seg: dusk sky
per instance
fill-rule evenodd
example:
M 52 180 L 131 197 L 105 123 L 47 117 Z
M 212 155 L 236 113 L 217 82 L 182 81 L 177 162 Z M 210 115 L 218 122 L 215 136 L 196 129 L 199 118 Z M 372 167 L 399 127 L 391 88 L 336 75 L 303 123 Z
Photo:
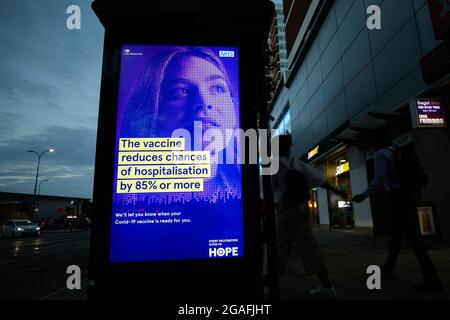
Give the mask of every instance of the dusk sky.
M 25 151 L 32 150 L 39 152 L 53 147 L 57 152 L 45 154 L 41 159 L 40 180 L 50 179 L 41 186 L 41 194 L 92 198 L 97 122 L 104 29 L 90 7 L 92 0 L 41 0 L 1 0 L 0 5 L 0 184 L 0 192 L 8 192 L 33 193 L 37 162 L 37 156 Z M 67 8 L 74 3 L 81 8 L 81 30 L 70 30 L 66 28 Z

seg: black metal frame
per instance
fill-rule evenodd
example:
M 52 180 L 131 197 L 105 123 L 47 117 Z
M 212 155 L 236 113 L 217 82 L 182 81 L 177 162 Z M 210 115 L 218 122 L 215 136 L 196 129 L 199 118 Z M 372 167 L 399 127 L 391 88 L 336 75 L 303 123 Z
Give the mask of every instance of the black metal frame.
M 247 33 L 220 35 L 214 34 L 213 30 L 183 34 L 176 29 L 150 33 L 123 28 L 106 26 L 101 91 L 94 181 L 93 212 L 90 255 L 89 262 L 89 298 L 116 298 L 133 293 L 131 297 L 166 299 L 195 299 L 262 298 L 263 294 L 261 273 L 262 269 L 259 194 L 259 188 L 256 181 L 259 181 L 258 165 L 242 165 L 244 220 L 244 257 L 240 258 L 128 263 L 109 263 L 113 186 L 119 74 L 120 70 L 120 54 L 122 44 L 138 44 L 216 46 L 231 46 L 238 47 L 240 51 L 240 89 L 241 105 L 240 116 L 242 129 L 257 128 L 257 114 L 265 108 L 263 56 L 263 48 L 260 39 L 249 39 Z

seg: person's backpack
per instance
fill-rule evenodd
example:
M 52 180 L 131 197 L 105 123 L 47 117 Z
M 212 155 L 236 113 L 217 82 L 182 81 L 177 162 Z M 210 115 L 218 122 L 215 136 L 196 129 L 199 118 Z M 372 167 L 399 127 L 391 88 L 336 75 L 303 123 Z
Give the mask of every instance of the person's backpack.
M 403 157 L 400 150 L 393 151 L 394 157 L 394 167 L 397 179 L 401 187 L 409 189 L 414 189 L 418 190 L 424 188 L 428 182 L 428 177 L 426 173 L 423 169 L 416 156 Z
M 299 172 L 293 168 L 293 163 L 294 159 L 292 159 L 289 168 L 286 179 L 286 186 L 287 190 L 285 196 L 286 201 L 293 205 L 296 205 L 307 202 L 310 198 L 310 187 L 304 176 Z

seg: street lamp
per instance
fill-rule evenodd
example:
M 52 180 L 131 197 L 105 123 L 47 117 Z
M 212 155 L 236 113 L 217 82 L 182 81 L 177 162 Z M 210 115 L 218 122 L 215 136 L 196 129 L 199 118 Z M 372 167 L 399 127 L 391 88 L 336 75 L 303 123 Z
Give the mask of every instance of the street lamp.
M 26 152 L 35 153 L 38 158 L 37 170 L 36 175 L 34 190 L 34 199 L 33 216 L 33 220 L 35 217 L 34 218 L 35 213 L 34 212 L 36 208 L 36 196 L 38 177 L 39 173 L 40 163 L 41 158 L 44 154 L 48 152 L 53 153 L 55 150 L 51 148 L 45 150 L 40 153 L 37 152 L 33 150 L 29 150 Z
M 49 179 L 46 179 L 42 180 L 39 184 L 38 193 L 37 194 L 39 197 L 40 193 L 41 185 L 45 182 L 49 181 L 47 180 Z
M 48 179 L 46 179 L 42 180 L 39 184 L 38 192 L 37 194 L 37 198 L 39 198 L 40 194 L 41 186 L 44 182 L 48 181 Z M 39 202 L 40 201 L 36 200 L 35 209 L 36 213 L 39 209 L 38 210 L 39 205 L 38 207 Z

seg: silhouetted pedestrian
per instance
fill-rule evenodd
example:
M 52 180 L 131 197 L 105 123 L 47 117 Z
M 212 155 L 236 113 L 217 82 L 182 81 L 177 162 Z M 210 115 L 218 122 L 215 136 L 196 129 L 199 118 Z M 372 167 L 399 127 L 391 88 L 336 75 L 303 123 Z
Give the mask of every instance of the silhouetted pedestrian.
M 320 284 L 316 289 L 309 292 L 314 296 L 332 298 L 336 297 L 336 291 L 329 278 L 327 268 L 317 241 L 314 235 L 310 213 L 307 206 L 310 195 L 310 187 L 322 187 L 346 197 L 345 192 L 338 190 L 330 185 L 322 172 L 298 159 L 290 158 L 291 140 L 291 135 L 284 135 L 277 137 L 279 141 L 279 157 L 273 159 L 279 161 L 279 169 L 273 178 L 274 200 L 276 211 L 277 246 L 278 264 L 278 273 L 283 274 L 290 251 L 294 243 L 308 275 L 317 274 Z
M 392 140 L 385 134 L 380 133 L 376 139 L 376 146 L 377 150 L 374 155 L 375 176 L 367 189 L 362 193 L 355 196 L 353 201 L 358 203 L 369 197 L 382 188 L 387 192 L 392 212 L 392 230 L 387 261 L 382 267 L 382 272 L 385 279 L 392 279 L 397 260 L 401 247 L 402 239 L 406 238 L 409 242 L 422 268 L 424 278 L 423 282 L 417 285 L 410 287 L 415 290 L 435 293 L 439 293 L 443 292 L 443 286 L 439 279 L 434 265 L 422 241 L 417 223 L 414 218 L 414 214 L 416 210 L 416 202 L 415 198 L 418 190 L 426 184 L 427 178 L 415 156 L 404 157 L 402 151 L 395 146 L 392 146 Z

